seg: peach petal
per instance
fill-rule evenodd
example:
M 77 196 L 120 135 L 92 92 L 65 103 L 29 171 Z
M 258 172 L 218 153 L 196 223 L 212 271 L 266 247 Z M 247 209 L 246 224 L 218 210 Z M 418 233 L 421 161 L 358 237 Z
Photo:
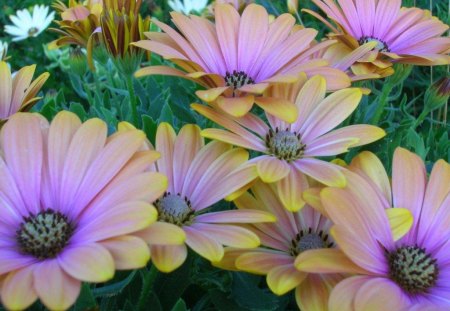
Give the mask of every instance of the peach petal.
M 279 251 L 266 249 L 262 248 L 264 249 L 252 250 L 247 252 L 243 254 L 237 258 L 235 263 L 237 268 L 244 271 L 256 274 L 267 275 L 271 269 L 278 266 L 284 266 L 288 265 L 292 266 L 294 258 L 286 253 Z
M 132 236 L 122 236 L 103 241 L 100 244 L 107 249 L 113 258 L 115 267 L 116 269 L 121 270 L 135 269 L 145 267 L 150 258 L 150 253 L 149 249 L 146 244 L 142 239 Z
M 353 308 L 355 297 L 359 289 L 367 282 L 372 278 L 364 276 L 355 276 L 346 279 L 340 282 L 332 291 L 329 298 L 329 311 L 352 311 L 356 310 Z
M 276 222 L 276 217 L 270 213 L 263 211 L 257 210 L 243 209 L 240 210 L 229 210 L 218 212 L 211 212 L 196 216 L 196 222 L 209 223 L 242 223 L 244 224 L 249 223 Z
M 1 300 L 5 307 L 11 310 L 23 310 L 29 307 L 37 298 L 37 294 L 33 286 L 33 279 L 34 265 L 33 265 L 8 273 L 4 279 L 2 280 L 0 296 L 1 296 Z
M 184 244 L 182 245 L 152 245 L 150 248 L 152 260 L 152 263 L 156 266 L 158 270 L 165 273 L 169 273 L 180 267 L 183 264 L 187 257 L 187 248 Z
M 244 97 L 234 97 L 230 98 L 221 96 L 217 98 L 217 103 L 220 108 L 224 111 L 232 116 L 237 117 L 241 117 L 248 113 L 252 107 L 254 102 L 254 96 L 248 95 Z
M 184 243 L 186 236 L 183 230 L 179 227 L 175 225 L 159 221 L 154 223 L 145 229 L 135 233 L 134 235 L 138 236 L 146 241 L 149 245 L 180 245 Z
M 256 166 L 258 174 L 263 181 L 267 183 L 270 183 L 278 181 L 286 177 L 289 173 L 291 169 L 289 165 L 284 161 L 271 156 L 264 156 L 257 159 Z
M 186 233 L 186 244 L 201 256 L 213 262 L 220 261 L 224 254 L 224 250 L 220 243 L 218 242 L 201 231 L 193 227 L 183 227 Z
M 346 186 L 346 179 L 339 166 L 320 160 L 312 158 L 304 158 L 293 162 L 295 167 L 300 171 L 309 176 L 326 185 L 333 187 L 337 187 L 341 188 Z
M 211 128 L 212 129 L 206 129 L 201 132 L 201 135 L 206 138 L 213 139 L 241 147 L 248 149 L 259 150 L 257 151 L 262 151 L 266 149 L 264 145 L 263 145 L 261 141 L 250 141 L 238 135 L 224 130 Z
M 110 279 L 114 276 L 114 262 L 113 258 L 106 248 L 98 244 L 87 244 L 85 245 L 80 245 L 67 247 L 58 257 L 58 262 L 62 269 L 72 277 L 85 282 L 104 282 Z
M 221 261 L 216 262 L 212 262 L 212 265 L 218 268 L 226 270 L 235 271 L 239 271 L 239 269 L 237 268 L 235 263 L 238 257 L 247 252 L 248 252 L 248 250 L 239 248 L 226 247 L 225 250 L 224 256 Z
M 300 171 L 294 169 L 289 172 L 286 178 L 281 179 L 277 184 L 277 189 L 280 201 L 281 201 L 286 209 L 293 212 L 298 211 L 306 204 L 302 197 L 303 190 L 307 188 L 308 186 L 306 178 Z
M 206 234 L 211 238 L 223 245 L 232 247 L 243 248 L 254 248 L 259 246 L 260 242 L 259 238 L 256 234 L 249 230 L 235 225 L 219 224 L 195 223 L 191 226 L 194 227 L 198 230 Z
M 341 250 L 332 248 L 316 249 L 305 251 L 298 255 L 294 264 L 296 268 L 300 271 L 311 273 L 319 273 L 323 274 L 336 273 L 362 274 L 366 274 L 367 271 L 358 266 L 349 259 Z
M 295 269 L 292 265 L 282 265 L 271 269 L 267 276 L 266 280 L 269 287 L 274 293 L 278 295 L 282 295 L 288 292 L 293 289 L 297 286 L 306 278 L 307 274 L 299 271 Z
M 156 150 L 161 153 L 161 159 L 157 161 L 158 171 L 166 175 L 168 179 L 169 189 L 173 187 L 173 155 L 174 145 L 176 137 L 176 133 L 170 124 L 166 122 L 162 122 L 157 128 L 156 139 Z
M 208 103 L 213 102 L 227 90 L 230 88 L 227 86 L 223 86 L 225 87 L 220 87 L 204 90 L 199 90 L 194 93 L 202 100 Z
M 296 288 L 295 293 L 296 300 L 297 304 L 301 310 L 328 311 L 328 302 L 331 291 L 337 283 L 341 278 L 337 276 L 329 276 L 315 275 L 309 274 L 305 280 Z
M 80 292 L 81 286 L 81 282 L 77 279 L 73 278 L 66 273 L 64 271 L 58 264 L 56 260 L 46 260 L 34 268 L 34 288 L 43 304 L 48 308 L 52 310 L 65 310 L 74 304 Z
M 288 123 L 292 123 L 296 121 L 298 117 L 298 110 L 297 106 L 288 100 L 283 99 L 279 98 L 267 97 L 255 97 L 255 103 L 268 113 Z

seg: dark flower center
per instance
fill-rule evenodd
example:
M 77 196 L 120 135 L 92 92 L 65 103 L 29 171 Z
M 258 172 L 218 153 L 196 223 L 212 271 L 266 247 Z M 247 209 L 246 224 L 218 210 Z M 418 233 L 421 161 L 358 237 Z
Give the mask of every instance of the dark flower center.
M 29 28 L 28 32 L 28 36 L 30 37 L 34 35 L 38 32 L 38 28 L 34 27 L 30 27 L 32 28 Z
M 390 52 L 387 43 L 375 37 L 364 36 L 359 39 L 359 44 L 362 45 L 369 42 L 377 42 L 375 49 L 376 50 L 380 52 Z
M 285 160 L 289 162 L 299 159 L 303 156 L 305 149 L 306 145 L 301 142 L 301 136 L 295 132 L 292 132 L 287 129 L 283 131 L 279 131 L 277 127 L 274 132 L 271 128 L 266 136 L 266 145 L 270 153 L 280 159 Z
M 234 89 L 235 90 L 245 85 L 250 84 L 254 84 L 255 82 L 252 78 L 242 71 L 237 72 L 235 69 L 231 75 L 228 71 L 226 74 L 224 78 L 227 86 L 233 87 Z
M 321 229 L 317 234 L 317 232 L 313 232 L 312 228 L 308 228 L 310 229 L 300 231 L 294 238 L 291 242 L 290 253 L 292 256 L 296 256 L 301 253 L 305 251 L 313 249 L 328 248 L 333 247 L 333 242 L 329 241 L 329 235 L 324 233 Z
M 171 223 L 180 226 L 184 225 L 189 224 L 193 221 L 194 215 L 194 210 L 192 209 L 190 201 L 186 197 L 182 198 L 179 194 L 171 194 L 170 192 L 166 192 L 162 197 L 155 202 L 155 205 L 159 213 L 158 220 Z
M 55 258 L 67 244 L 74 230 L 73 224 L 69 221 L 65 215 L 51 209 L 47 209 L 47 210 L 40 212 L 36 215 L 32 214 L 28 217 L 24 217 L 24 221 L 20 226 L 16 233 L 16 237 L 21 251 L 26 254 L 31 255 L 39 259 Z
M 403 246 L 392 252 L 388 253 L 389 273 L 390 277 L 401 287 L 410 294 L 418 294 L 425 293 L 436 284 L 439 272 L 436 262 L 424 249 L 417 246 Z

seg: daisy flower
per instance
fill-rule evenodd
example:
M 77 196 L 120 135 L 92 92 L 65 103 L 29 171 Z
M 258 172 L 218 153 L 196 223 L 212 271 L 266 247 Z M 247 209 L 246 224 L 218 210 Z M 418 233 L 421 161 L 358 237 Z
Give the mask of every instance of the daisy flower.
M 41 97 L 35 97 L 48 78 L 50 73 L 43 73 L 33 81 L 32 80 L 36 65 L 27 66 L 22 68 L 13 76 L 7 63 L 3 61 L 0 61 L 0 77 L 2 77 L 2 83 L 0 83 L 0 127 L 10 116 L 19 111 L 25 111 L 31 108 Z
M 196 92 L 198 97 L 208 103 L 217 102 L 223 111 L 234 116 L 242 116 L 249 112 L 257 98 L 273 83 L 298 81 L 298 72 L 305 72 L 309 74 L 321 74 L 326 77 L 329 87 L 334 89 L 350 86 L 350 80 L 342 71 L 327 67 L 327 60 L 311 58 L 313 53 L 335 42 L 329 41 L 311 46 L 317 33 L 314 29 L 295 26 L 295 18 L 289 14 L 283 14 L 271 22 L 265 8 L 255 4 L 247 5 L 241 16 L 231 4 L 216 4 L 215 9 L 215 24 L 204 18 L 196 16 L 188 17 L 175 12 L 171 14 L 173 23 L 178 27 L 177 31 L 158 21 L 153 22 L 165 32 L 151 32 L 147 34 L 149 40 L 138 41 L 135 45 L 160 55 L 176 64 L 180 69 L 164 66 L 152 66 L 143 68 L 136 72 L 137 77 L 154 74 L 159 74 L 177 76 L 192 80 L 207 88 Z M 264 99 L 268 104 L 261 107 L 273 106 L 273 110 L 282 108 L 274 98 Z
M 447 31 L 448 26 L 432 15 L 429 11 L 416 8 L 401 8 L 402 0 L 340 0 L 337 5 L 333 0 L 312 0 L 318 6 L 337 24 L 337 28 L 322 19 L 332 30 L 331 37 L 339 40 L 352 49 L 369 42 L 376 42 L 376 46 L 373 52 L 368 53 L 365 60 L 354 68 L 359 71 L 370 71 L 370 65 L 382 69 L 390 66 L 390 62 L 395 62 L 419 65 L 441 65 L 450 63 L 449 51 L 450 38 L 440 36 Z M 317 17 L 321 17 L 317 14 L 313 13 Z
M 4 60 L 6 58 L 8 50 L 8 43 L 6 42 L 2 42 L 0 39 L 0 61 Z
M 198 12 L 198 13 L 202 11 L 206 8 L 208 1 L 209 0 L 169 0 L 168 3 L 172 10 L 188 15 L 192 12 Z
M 5 32 L 13 36 L 12 41 L 18 41 L 23 40 L 29 37 L 36 37 L 48 27 L 54 18 L 54 12 L 49 12 L 49 7 L 42 5 L 35 5 L 33 8 L 32 16 L 27 9 L 18 10 L 15 15 L 8 16 L 14 25 L 5 25 Z
M 259 246 L 259 239 L 254 233 L 236 224 L 243 223 L 274 221 L 273 215 L 260 211 L 245 211 L 231 210 L 216 212 L 209 212 L 208 208 L 252 181 L 257 177 L 253 166 L 243 166 L 248 158 L 248 153 L 244 150 L 219 142 L 212 142 L 205 145 L 198 126 L 194 125 L 184 125 L 177 136 L 169 123 L 161 123 L 157 129 L 156 140 L 156 148 L 162 155 L 161 159 L 156 162 L 157 170 L 168 177 L 169 185 L 165 193 L 153 202 L 158 211 L 158 222 L 136 234 L 141 237 L 149 244 L 153 263 L 160 271 L 170 272 L 176 269 L 185 261 L 187 254 L 187 246 L 204 258 L 214 262 L 221 260 L 224 254 L 223 245 L 245 248 L 252 248 Z M 181 245 L 172 245 L 181 240 L 186 242 Z
M 379 158 L 367 151 L 357 157 L 349 167 L 356 173 L 346 172 L 348 185 L 345 189 L 327 188 L 321 191 L 320 196 L 324 207 L 335 226 L 331 228 L 331 233 L 338 245 L 353 263 L 364 271 L 358 275 L 348 278 L 337 285 L 331 294 L 329 303 L 330 311 L 363 310 L 417 310 L 417 305 L 432 306 L 430 310 L 445 310 L 450 304 L 450 290 L 448 286 L 448 280 L 450 276 L 450 254 L 448 250 L 450 245 L 450 165 L 442 159 L 436 162 L 428 179 L 423 161 L 416 155 L 402 148 L 397 148 L 394 154 L 392 180 L 392 186 Z M 304 258 L 303 266 L 297 267 L 304 271 L 323 271 L 344 272 L 349 265 L 334 256 L 317 251 L 314 257 Z M 399 221 L 398 230 L 391 230 L 388 219 L 388 214 L 396 214 L 405 209 L 413 215 L 412 227 L 406 222 Z M 328 266 L 329 262 L 333 263 L 333 270 Z
M 274 214 L 278 220 L 274 223 L 260 224 L 254 224 L 247 227 L 257 234 L 261 241 L 261 247 L 253 250 L 247 250 L 227 249 L 224 262 L 215 263 L 222 268 L 234 268 L 255 274 L 266 275 L 266 280 L 269 287 L 275 294 L 282 295 L 294 289 L 297 303 L 299 308 L 306 311 L 328 311 L 328 298 L 332 289 L 344 277 L 338 274 L 318 274 L 301 272 L 295 268 L 300 254 L 318 249 L 332 253 L 336 252 L 335 244 L 328 231 L 332 225 L 331 221 L 312 208 L 307 205 L 297 212 L 290 212 L 285 209 L 273 184 L 268 184 L 258 181 L 248 192 L 240 196 L 234 201 L 239 210 L 249 210 L 264 211 Z M 304 175 L 297 174 L 298 183 L 302 184 L 302 188 L 308 188 L 308 183 Z
M 253 114 L 238 118 L 232 118 L 222 115 L 219 110 L 196 104 L 191 105 L 193 109 L 226 129 L 206 129 L 201 132 L 204 137 L 215 139 L 260 152 L 264 155 L 253 158 L 250 162 L 255 163 L 259 175 L 264 182 L 273 182 L 285 179 L 282 188 L 295 183 L 295 175 L 289 173 L 295 171 L 300 171 L 324 184 L 342 187 L 345 186 L 345 178 L 338 166 L 316 158 L 322 156 L 332 156 L 346 152 L 348 148 L 364 145 L 379 139 L 385 135 L 384 131 L 377 127 L 369 125 L 351 125 L 331 131 L 342 122 L 357 108 L 363 94 L 359 88 L 352 88 L 340 90 L 326 97 L 326 80 L 319 75 L 307 80 L 303 74 L 303 83 L 298 84 L 296 89 L 290 90 L 294 93 L 281 92 L 277 95 L 289 98 L 293 95 L 298 112 L 298 116 L 288 107 L 280 105 L 287 118 L 297 116 L 288 123 L 267 113 L 273 106 L 267 105 L 266 114 L 268 125 L 260 118 Z M 258 98 L 261 105 L 267 104 L 265 98 Z M 295 205 L 288 204 L 288 209 L 294 208 Z M 289 191 L 283 191 L 288 195 Z
M 2 177 L 0 184 L 0 296 L 2 304 L 8 309 L 14 310 L 25 309 L 39 298 L 46 307 L 53 310 L 67 309 L 74 303 L 80 292 L 81 282 L 105 282 L 113 277 L 115 269 L 133 269 L 145 266 L 150 257 L 145 241 L 129 234 L 146 227 L 157 219 L 157 211 L 150 203 L 162 194 L 167 186 L 167 177 L 155 172 L 145 172 L 148 166 L 160 156 L 154 151 L 139 151 L 146 134 L 137 130 L 114 134 L 107 138 L 107 124 L 99 119 L 92 119 L 82 123 L 75 114 L 68 112 L 59 112 L 50 125 L 40 114 L 19 113 L 11 117 L 0 132 L 0 173 Z

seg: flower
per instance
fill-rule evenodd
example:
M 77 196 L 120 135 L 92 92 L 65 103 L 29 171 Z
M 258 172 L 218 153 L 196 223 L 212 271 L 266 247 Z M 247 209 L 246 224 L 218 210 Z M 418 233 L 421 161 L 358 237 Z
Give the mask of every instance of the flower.
M 147 35 L 150 40 L 138 41 L 135 45 L 163 56 L 178 65 L 182 70 L 165 66 L 152 66 L 143 68 L 136 72 L 137 77 L 154 74 L 159 74 L 177 76 L 192 80 L 207 88 L 196 92 L 198 97 L 208 103 L 217 101 L 217 105 L 226 113 L 239 117 L 249 112 L 255 102 L 259 104 L 255 96 L 259 96 L 273 83 L 298 81 L 298 72 L 306 72 L 310 74 L 321 74 L 325 76 L 330 87 L 339 88 L 350 86 L 350 80 L 343 72 L 328 67 L 325 60 L 311 58 L 311 54 L 335 42 L 329 41 L 311 46 L 317 31 L 311 28 L 301 29 L 295 26 L 295 18 L 289 14 L 283 14 L 270 23 L 268 13 L 264 7 L 254 4 L 248 5 L 240 16 L 237 10 L 229 4 L 216 4 L 215 9 L 215 25 L 204 18 L 194 16 L 188 17 L 172 11 L 172 20 L 181 33 L 158 21 L 153 22 L 166 33 L 151 32 Z M 282 109 L 275 99 L 265 99 L 271 102 L 261 107 L 271 106 L 275 109 Z
M 35 97 L 48 78 L 50 73 L 43 73 L 33 81 L 32 80 L 36 65 L 27 66 L 22 68 L 13 76 L 7 63 L 3 61 L 0 61 L 0 77 L 2 77 L 2 82 L 0 85 L 0 127 L 10 116 L 19 111 L 25 111 L 31 108 L 41 97 Z
M 14 25 L 5 25 L 5 32 L 13 36 L 12 41 L 18 41 L 23 40 L 29 37 L 36 37 L 50 25 L 54 18 L 54 12 L 49 12 L 49 7 L 44 5 L 35 5 L 33 8 L 32 16 L 27 9 L 18 10 L 15 15 L 8 16 Z
M 133 269 L 145 266 L 150 257 L 146 242 L 130 234 L 149 225 L 157 219 L 157 211 L 150 203 L 163 193 L 167 186 L 167 178 L 158 173 L 143 171 L 160 155 L 153 151 L 139 151 L 146 134 L 137 130 L 114 134 L 107 138 L 107 124 L 99 119 L 92 119 L 82 123 L 75 114 L 68 112 L 59 112 L 50 124 L 39 114 L 19 113 L 11 117 L 0 132 L 0 173 L 2 177 L 0 183 L 0 296 L 2 304 L 10 310 L 27 309 L 38 297 L 48 309 L 61 310 L 71 307 L 79 294 L 82 282 L 105 282 L 113 277 L 115 269 Z
M 332 29 L 331 37 L 344 43 L 352 50 L 368 42 L 377 42 L 374 51 L 368 53 L 365 59 L 353 67 L 354 72 L 370 72 L 384 69 L 391 66 L 391 62 L 395 62 L 419 65 L 441 65 L 450 63 L 450 57 L 448 56 L 450 41 L 449 37 L 440 37 L 449 27 L 433 16 L 429 11 L 416 8 L 401 8 L 401 0 L 341 0 L 338 6 L 333 0 L 313 0 L 331 19 L 337 23 L 338 29 L 321 18 L 322 21 Z M 317 18 L 321 16 L 313 13 Z
M 0 61 L 4 60 L 5 59 L 6 59 L 8 48 L 8 43 L 6 42 L 2 42 L 0 39 Z
M 248 160 L 248 153 L 242 149 L 218 142 L 212 142 L 205 145 L 198 126 L 194 125 L 184 125 L 177 136 L 169 123 L 161 123 L 157 129 L 156 140 L 156 149 L 160 151 L 162 155 L 161 159 L 157 161 L 157 170 L 169 177 L 169 185 L 167 191 L 154 202 L 159 214 L 157 223 L 137 233 L 141 237 L 149 244 L 153 264 L 160 270 L 164 272 L 170 272 L 176 269 L 185 261 L 187 254 L 187 246 L 203 257 L 214 262 L 222 259 L 224 252 L 223 245 L 249 248 L 259 246 L 259 239 L 254 233 L 237 225 L 239 223 L 274 221 L 273 215 L 260 211 L 250 212 L 232 210 L 213 212 L 207 210 L 211 206 L 257 178 L 254 166 L 241 166 Z
M 428 180 L 424 163 L 418 156 L 402 148 L 397 148 L 394 153 L 392 175 L 392 186 L 380 160 L 373 153 L 365 152 L 356 157 L 349 167 L 353 172 L 346 172 L 348 183 L 346 189 L 326 188 L 320 192 L 321 201 L 328 215 L 335 225 L 331 229 L 331 233 L 338 245 L 349 259 L 364 271 L 337 284 L 330 297 L 330 311 L 363 310 L 413 310 L 417 305 L 430 304 L 434 307 L 428 310 L 445 310 L 450 304 L 450 290 L 448 286 L 448 277 L 450 273 L 450 254 L 448 248 L 450 244 L 450 209 L 450 165 L 443 160 L 436 161 Z M 344 272 L 350 266 L 334 256 L 317 251 L 314 257 L 304 258 L 303 267 L 299 265 L 299 270 L 320 272 L 325 269 L 330 272 Z M 396 224 L 390 226 L 388 218 L 393 219 Z M 333 262 L 333 270 L 328 266 L 329 262 Z
M 183 1 L 177 0 L 169 0 L 168 3 L 172 10 L 177 11 L 175 12 L 180 12 L 186 15 L 194 11 L 196 12 L 200 12 L 207 6 L 208 0 L 181 0 Z
M 266 280 L 269 287 L 275 294 L 282 295 L 295 288 L 295 296 L 299 309 L 307 311 L 327 311 L 329 294 L 334 286 L 344 278 L 340 274 L 318 274 L 301 272 L 295 268 L 300 254 L 307 253 L 311 250 L 321 249 L 325 252 L 336 253 L 335 243 L 329 234 L 329 230 L 332 225 L 331 221 L 307 204 L 300 211 L 290 212 L 285 209 L 280 199 L 276 186 L 259 181 L 252 186 L 251 191 L 243 194 L 234 201 L 239 210 L 251 210 L 266 211 L 275 215 L 278 220 L 274 223 L 253 224 L 247 227 L 257 234 L 261 241 L 261 247 L 251 250 L 245 250 L 227 249 L 224 262 L 215 263 L 217 267 L 237 269 L 256 274 L 267 275 Z M 297 174 L 297 181 L 304 189 L 308 189 L 308 182 L 303 174 Z M 297 188 L 292 190 L 297 193 Z
M 226 129 L 206 129 L 201 132 L 204 137 L 215 139 L 263 153 L 250 161 L 256 164 L 258 173 L 264 182 L 273 182 L 285 179 L 281 187 L 287 187 L 291 184 L 295 184 L 295 175 L 289 172 L 300 171 L 325 184 L 343 187 L 346 181 L 339 166 L 314 158 L 321 156 L 331 156 L 346 152 L 348 148 L 364 145 L 379 139 L 385 135 L 384 131 L 377 127 L 369 125 L 351 125 L 332 131 L 331 130 L 344 121 L 356 108 L 361 100 L 362 94 L 361 90 L 357 88 L 351 88 L 340 90 L 325 98 L 326 82 L 322 76 L 315 76 L 308 80 L 303 74 L 302 82 L 293 86 L 297 86 L 290 94 L 284 86 L 279 93 L 276 85 L 271 92 L 279 97 L 290 98 L 296 98 L 295 104 L 298 111 L 298 115 L 286 105 L 280 105 L 286 118 L 296 117 L 291 124 L 271 115 L 273 105 L 267 104 L 266 115 L 269 125 L 256 115 L 252 114 L 239 118 L 232 118 L 225 116 L 215 109 L 196 104 L 191 105 L 193 109 Z M 288 209 L 296 208 L 297 204 L 287 204 Z M 260 97 L 260 105 L 266 104 L 265 99 Z M 285 204 L 289 199 L 282 194 L 282 199 Z
M 56 1 L 53 5 L 54 9 L 60 14 L 62 20 L 55 20 L 55 22 L 61 28 L 49 28 L 62 36 L 49 44 L 51 48 L 57 48 L 66 45 L 76 45 L 83 48 L 87 48 L 99 40 L 92 36 L 100 26 L 100 15 L 103 9 L 102 3 L 94 0 L 90 0 L 83 4 L 75 1 L 69 1 L 69 8 L 62 1 Z

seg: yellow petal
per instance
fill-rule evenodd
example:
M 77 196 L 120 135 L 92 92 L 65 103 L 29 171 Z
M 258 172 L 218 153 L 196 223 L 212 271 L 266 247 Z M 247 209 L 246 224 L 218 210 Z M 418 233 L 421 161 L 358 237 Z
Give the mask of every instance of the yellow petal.
M 284 161 L 278 159 L 274 157 L 265 157 L 258 160 L 256 167 L 259 176 L 265 183 L 269 183 L 274 182 L 280 180 L 288 175 L 290 171 L 290 166 Z
M 408 233 L 413 224 L 414 219 L 412 213 L 408 209 L 402 208 L 391 208 L 386 210 L 386 212 L 388 217 L 392 232 L 394 241 L 398 240 Z
M 288 100 L 279 98 L 263 97 L 256 97 L 254 102 L 268 113 L 288 123 L 292 123 L 296 121 L 298 117 L 298 109 L 296 105 Z
M 114 260 L 115 268 L 119 270 L 134 269 L 140 268 L 146 265 L 150 258 L 150 253 L 149 249 L 147 245 L 142 239 L 132 236 L 121 236 L 116 238 L 103 241 L 101 243 L 110 253 Z
M 254 102 L 254 96 L 249 95 L 244 97 L 236 97 L 230 98 L 221 96 L 217 99 L 217 103 L 220 108 L 227 113 L 233 116 L 237 117 L 241 117 L 248 113 L 252 107 Z

